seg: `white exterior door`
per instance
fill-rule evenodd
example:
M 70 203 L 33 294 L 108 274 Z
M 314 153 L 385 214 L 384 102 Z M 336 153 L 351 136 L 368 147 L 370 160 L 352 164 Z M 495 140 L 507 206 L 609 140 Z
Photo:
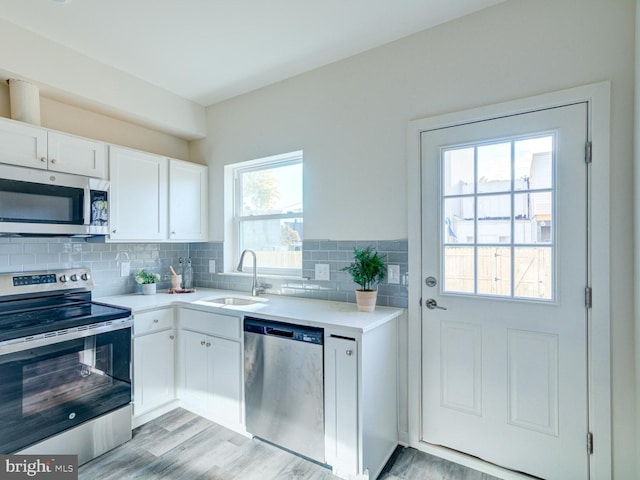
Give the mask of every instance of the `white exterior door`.
M 457 450 L 510 469 L 549 479 L 588 478 L 587 310 L 585 304 L 585 289 L 588 284 L 587 243 L 587 166 L 585 162 L 587 103 L 577 104 L 424 132 L 421 136 L 422 254 L 422 355 L 420 440 Z

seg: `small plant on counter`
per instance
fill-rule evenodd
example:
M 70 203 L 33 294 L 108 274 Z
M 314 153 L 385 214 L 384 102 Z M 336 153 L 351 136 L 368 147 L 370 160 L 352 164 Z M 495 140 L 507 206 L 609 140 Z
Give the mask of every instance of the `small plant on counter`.
M 149 273 L 144 271 L 144 269 L 138 269 L 135 279 L 136 283 L 143 285 L 146 284 L 154 284 L 161 279 L 160 274 L 154 273 Z
M 360 249 L 354 248 L 354 260 L 349 266 L 342 269 L 350 274 L 354 282 L 362 288 L 356 289 L 356 298 L 359 311 L 374 311 L 377 297 L 377 284 L 385 278 L 386 274 L 385 255 L 381 255 L 369 245 L 366 249 Z
M 372 291 L 377 284 L 385 278 L 386 272 L 384 260 L 387 256 L 381 255 L 374 249 L 370 245 L 364 249 L 354 248 L 354 261 L 348 266 L 341 270 L 348 272 L 352 277 L 353 281 L 361 287 L 359 290 L 366 291 Z

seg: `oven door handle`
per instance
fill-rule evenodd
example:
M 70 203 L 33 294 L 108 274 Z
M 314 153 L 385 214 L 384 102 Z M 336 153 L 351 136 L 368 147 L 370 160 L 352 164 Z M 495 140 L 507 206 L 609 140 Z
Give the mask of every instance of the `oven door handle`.
M 8 354 L 22 351 L 51 345 L 77 339 L 124 329 L 133 327 L 133 319 L 130 317 L 126 318 L 104 322 L 41 334 L 20 339 L 10 340 L 0 343 L 0 355 Z

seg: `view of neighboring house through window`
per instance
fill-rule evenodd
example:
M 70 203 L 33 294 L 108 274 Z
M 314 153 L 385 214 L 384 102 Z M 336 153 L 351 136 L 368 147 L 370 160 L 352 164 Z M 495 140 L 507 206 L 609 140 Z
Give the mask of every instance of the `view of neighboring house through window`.
M 441 151 L 442 191 L 442 242 L 444 285 L 444 292 L 549 300 L 554 299 L 554 199 L 555 195 L 554 172 L 554 134 L 541 134 L 531 137 L 506 139 L 478 144 L 447 147 Z
M 234 214 L 237 243 L 236 262 L 243 250 L 248 249 L 255 251 L 257 258 L 258 272 L 262 273 L 300 276 L 302 271 L 303 207 L 302 182 L 302 152 L 294 152 L 236 165 L 234 172 L 235 187 Z M 253 267 L 251 258 L 246 256 L 243 265 L 243 271 L 252 271 Z

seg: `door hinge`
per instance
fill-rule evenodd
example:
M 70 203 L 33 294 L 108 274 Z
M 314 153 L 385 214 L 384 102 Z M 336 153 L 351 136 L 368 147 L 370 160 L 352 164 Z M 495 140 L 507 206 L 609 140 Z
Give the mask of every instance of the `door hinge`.
M 591 141 L 587 141 L 585 145 L 585 163 L 589 165 L 592 161 L 592 143 Z
M 589 455 L 592 455 L 593 453 L 593 436 L 592 432 L 588 432 L 587 435 L 587 451 Z
M 586 287 L 585 290 L 585 307 L 588 308 L 592 308 L 592 288 L 590 287 Z

